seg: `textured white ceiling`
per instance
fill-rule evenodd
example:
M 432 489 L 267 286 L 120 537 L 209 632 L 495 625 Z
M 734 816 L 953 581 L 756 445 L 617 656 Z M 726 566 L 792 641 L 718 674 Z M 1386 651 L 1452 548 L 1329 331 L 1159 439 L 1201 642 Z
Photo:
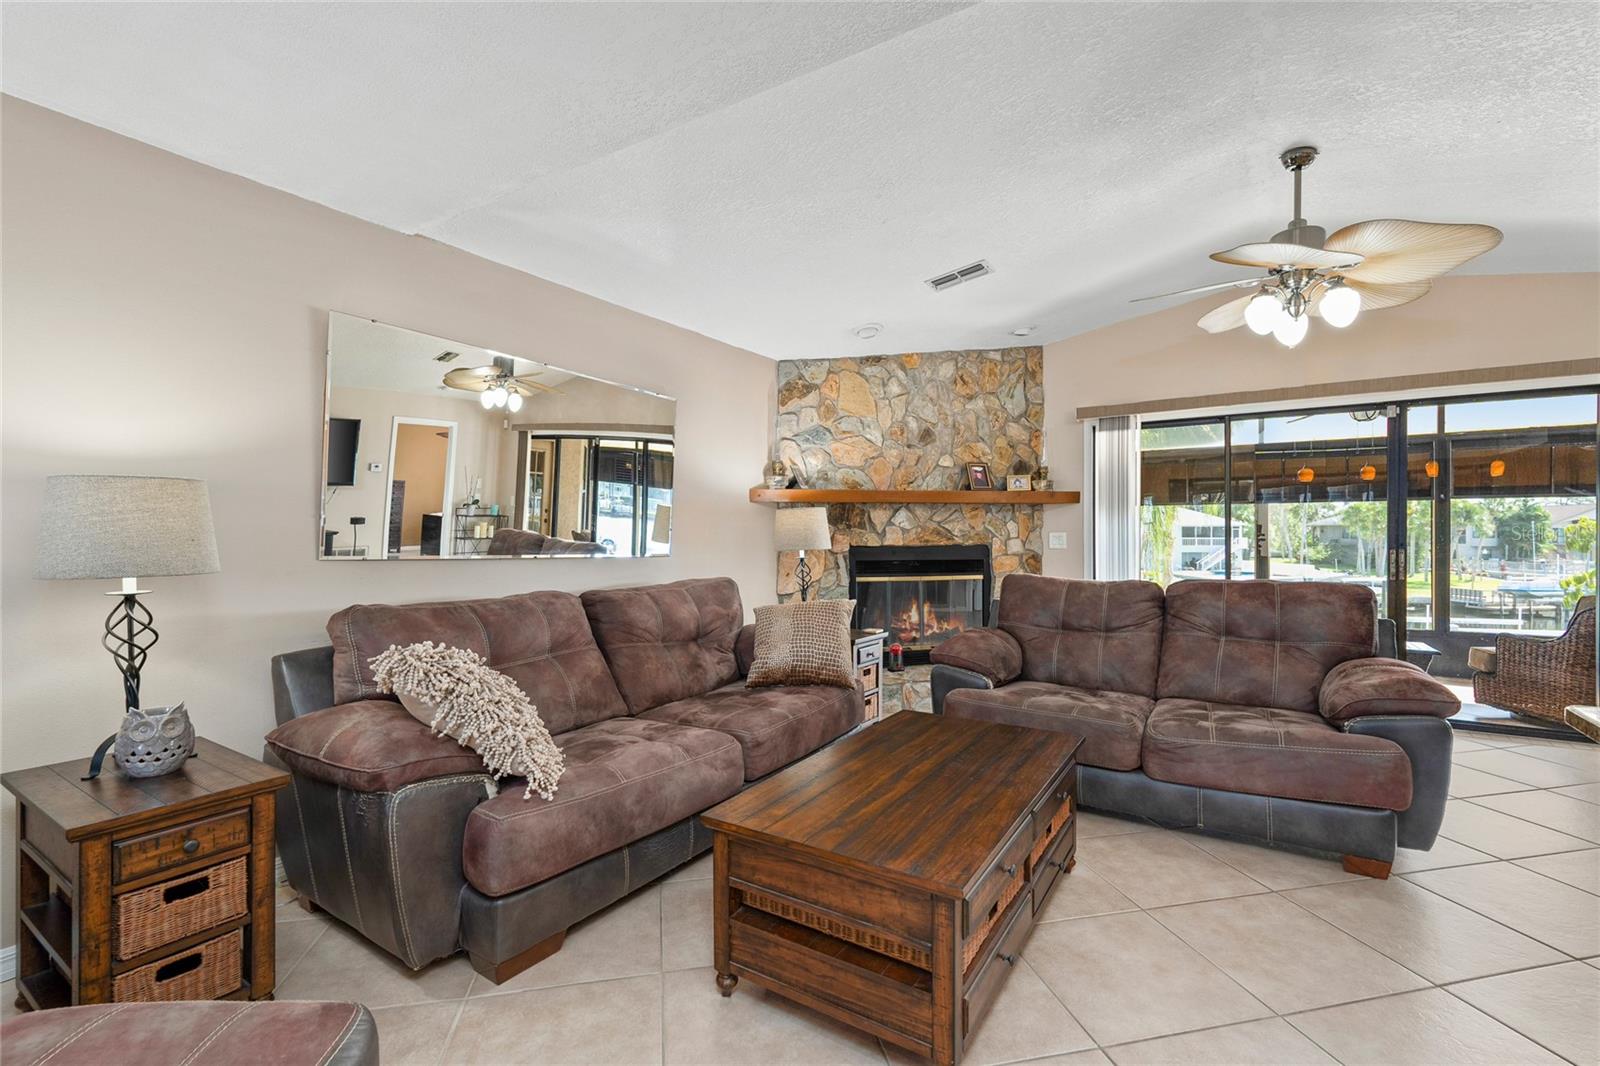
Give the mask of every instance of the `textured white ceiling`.
M 1290 216 L 1289 181 L 1274 157 L 1289 144 L 1316 143 L 1325 154 L 1307 174 L 1306 216 L 1329 229 L 1372 216 L 1487 223 L 1505 230 L 1505 244 L 1464 269 L 1490 273 L 1600 269 L 1600 4 L 1323 4 L 1106 4 L 5 4 L 0 85 L 28 100 L 405 232 L 419 233 L 775 358 L 1003 345 L 1015 325 L 1038 325 L 1037 344 L 1159 307 L 1129 298 L 1241 275 L 1206 254 L 1278 230 Z M 935 295 L 922 280 L 983 257 L 994 275 Z M 861 342 L 851 330 L 868 320 L 886 324 L 878 339 Z

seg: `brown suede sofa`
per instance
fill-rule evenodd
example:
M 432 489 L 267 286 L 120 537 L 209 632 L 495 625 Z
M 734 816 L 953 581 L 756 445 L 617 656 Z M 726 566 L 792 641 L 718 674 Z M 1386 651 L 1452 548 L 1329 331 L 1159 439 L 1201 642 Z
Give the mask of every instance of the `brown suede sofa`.
M 1442 821 L 1449 781 L 1452 731 L 1446 719 L 1460 708 L 1454 693 L 1413 665 L 1377 655 L 1378 616 L 1375 595 L 1367 587 L 1325 582 L 1183 581 L 1166 588 L 1144 581 L 1092 582 L 1012 574 L 1003 583 L 996 628 L 968 631 L 933 650 L 934 711 L 1081 735 L 1079 797 L 1083 805 L 1275 844 L 1340 854 L 1351 871 L 1386 877 L 1397 847 L 1430 848 Z
M 347 608 L 329 619 L 331 646 L 277 656 L 271 661 L 279 726 L 266 736 L 267 757 L 291 770 L 291 786 L 278 794 L 278 844 L 288 879 L 297 891 L 415 969 L 464 948 L 478 971 L 498 983 L 559 949 L 567 927 L 705 851 L 712 841 L 699 813 L 853 729 L 865 717 L 861 690 L 818 686 L 745 688 L 755 640 L 733 580 L 700 579 L 655 586 L 568 593 L 544 591 L 484 600 Z M 375 686 L 368 660 L 390 646 L 426 640 L 470 648 L 527 692 L 565 755 L 566 768 L 553 799 L 525 798 L 522 779 L 494 782 L 475 752 L 431 731 Z
M 593 556 L 606 554 L 604 546 L 593 541 L 568 540 L 536 532 L 512 528 L 503 528 L 496 531 L 487 549 L 487 554 L 493 556 L 535 556 L 568 555 Z

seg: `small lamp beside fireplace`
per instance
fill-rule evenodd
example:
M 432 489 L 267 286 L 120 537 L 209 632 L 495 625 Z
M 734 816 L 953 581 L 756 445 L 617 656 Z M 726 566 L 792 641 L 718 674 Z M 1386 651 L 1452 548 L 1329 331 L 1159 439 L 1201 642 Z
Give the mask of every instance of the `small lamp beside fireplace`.
M 798 551 L 799 557 L 796 574 L 802 602 L 808 599 L 809 588 L 812 583 L 810 568 L 806 559 L 806 551 L 825 551 L 831 548 L 832 540 L 825 507 L 779 508 L 776 514 L 774 541 L 777 552 Z

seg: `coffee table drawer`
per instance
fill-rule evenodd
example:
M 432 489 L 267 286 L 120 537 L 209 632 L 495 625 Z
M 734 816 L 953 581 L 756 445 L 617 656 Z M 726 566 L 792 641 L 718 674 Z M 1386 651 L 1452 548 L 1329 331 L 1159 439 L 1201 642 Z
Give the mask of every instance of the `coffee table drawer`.
M 1076 761 L 1067 765 L 1051 783 L 1043 797 L 1034 807 L 1032 813 L 1034 821 L 1034 837 L 1036 841 L 1045 834 L 1055 814 L 1063 804 L 1074 798 L 1076 779 Z
M 1013 905 L 1011 916 L 1006 919 L 992 943 L 974 963 L 973 975 L 963 999 L 963 1035 L 970 1033 L 992 1004 L 1008 976 L 1019 960 L 1021 948 L 1031 929 L 1035 909 L 1032 891 L 1022 893 Z
M 1030 873 L 1030 877 L 1033 887 L 1035 911 L 1042 909 L 1060 877 L 1067 872 L 1069 862 L 1074 853 L 1076 836 L 1076 824 L 1075 820 L 1062 829 Z
M 1034 840 L 1031 818 L 1024 820 L 1015 830 L 969 896 L 963 909 L 963 935 L 970 936 L 988 920 L 1011 884 L 1022 875 Z

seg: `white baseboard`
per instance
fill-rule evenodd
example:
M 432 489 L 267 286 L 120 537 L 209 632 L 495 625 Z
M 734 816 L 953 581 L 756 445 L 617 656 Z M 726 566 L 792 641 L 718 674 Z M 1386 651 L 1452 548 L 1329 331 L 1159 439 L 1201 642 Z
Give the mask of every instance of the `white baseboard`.
M 0 981 L 9 981 L 16 977 L 17 965 L 17 947 L 13 945 L 0 951 Z

